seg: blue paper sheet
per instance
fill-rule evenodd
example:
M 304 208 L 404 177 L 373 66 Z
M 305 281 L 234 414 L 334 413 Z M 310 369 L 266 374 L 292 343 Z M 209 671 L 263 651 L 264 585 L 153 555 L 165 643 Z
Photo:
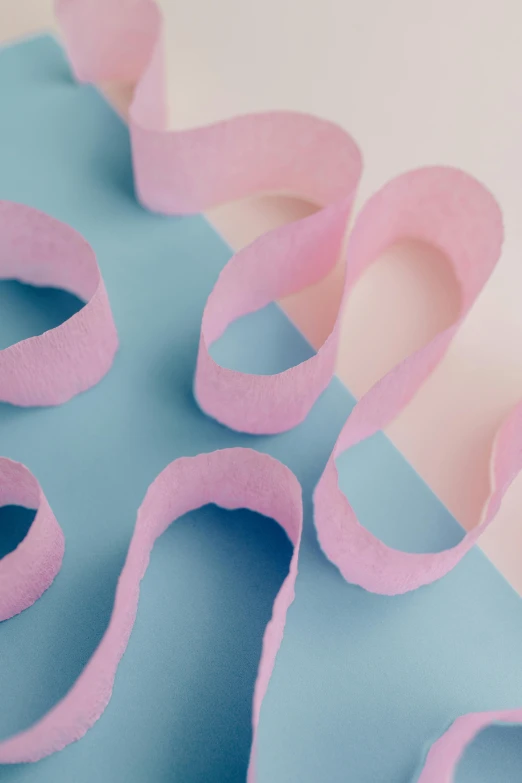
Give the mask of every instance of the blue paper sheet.
M 478 549 L 467 555 L 453 573 L 435 585 L 395 598 L 374 596 L 346 583 L 318 549 L 311 514 L 311 493 L 354 399 L 335 379 L 300 427 L 276 438 L 234 434 L 201 414 L 191 392 L 201 314 L 205 300 L 231 251 L 202 217 L 166 218 L 145 212 L 134 199 L 127 128 L 93 88 L 74 84 L 60 47 L 46 36 L 0 51 L 0 196 L 39 207 L 81 231 L 96 249 L 122 344 L 113 369 L 98 386 L 61 407 L 29 410 L 0 405 L 0 454 L 25 462 L 38 478 L 67 538 L 64 566 L 54 585 L 31 609 L 0 625 L 0 737 L 24 728 L 48 710 L 72 685 L 103 633 L 139 505 L 151 480 L 174 458 L 233 445 L 251 446 L 271 453 L 293 469 L 303 485 L 306 516 L 296 600 L 289 613 L 286 634 L 261 714 L 257 783 L 411 783 L 428 744 L 461 712 L 522 705 L 522 603 Z M 243 783 L 250 745 L 251 700 L 263 631 L 290 558 L 290 545 L 276 523 L 256 515 L 207 507 L 180 520 L 158 542 L 143 584 L 136 625 L 117 675 L 113 697 L 104 715 L 82 741 L 35 765 L 0 766 L 0 783 Z M 391 544 L 415 551 L 445 548 L 462 535 L 459 526 L 386 438 L 378 435 L 340 459 L 341 482 L 364 524 Z M 215 350 L 223 362 L 242 369 L 269 373 L 308 357 L 311 348 L 274 304 L 230 329 Z M 10 282 L 0 284 L 1 347 L 63 321 L 79 304 L 64 292 L 40 291 Z M 479 738 L 459 768 L 458 783 L 515 782 L 522 777 L 522 735 L 518 729 L 490 729 Z M 30 522 L 30 515 L 14 508 L 0 512 L 0 555 L 14 547 Z

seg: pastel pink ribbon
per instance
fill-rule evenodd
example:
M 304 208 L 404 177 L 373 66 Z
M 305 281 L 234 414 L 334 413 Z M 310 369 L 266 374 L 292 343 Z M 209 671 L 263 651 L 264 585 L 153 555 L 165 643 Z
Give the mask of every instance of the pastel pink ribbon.
M 437 167 L 420 169 L 397 177 L 371 198 L 357 218 L 343 255 L 345 282 L 339 314 L 330 334 L 313 358 L 274 376 L 256 376 L 220 367 L 211 356 L 210 348 L 233 320 L 323 278 L 338 261 L 362 167 L 356 143 L 340 128 L 319 118 L 285 111 L 239 117 L 203 128 L 174 133 L 166 128 L 161 15 L 153 0 L 59 0 L 57 10 L 76 77 L 85 81 L 132 81 L 138 83 L 129 117 L 137 193 L 146 207 L 169 214 L 200 211 L 215 204 L 262 192 L 281 191 L 296 194 L 322 206 L 313 216 L 268 233 L 234 256 L 222 271 L 204 310 L 195 378 L 195 395 L 203 410 L 231 428 L 252 433 L 279 433 L 301 422 L 333 376 L 339 341 L 340 317 L 356 280 L 385 248 L 406 236 L 430 243 L 445 253 L 453 268 L 461 293 L 460 311 L 455 322 L 377 382 L 357 403 L 345 423 L 314 494 L 315 522 L 321 547 L 348 580 L 376 593 L 399 594 L 434 581 L 453 568 L 491 522 L 510 483 L 522 466 L 522 406 L 517 407 L 498 434 L 493 456 L 493 488 L 480 524 L 452 549 L 434 554 L 409 554 L 389 548 L 361 526 L 339 487 L 335 459 L 344 451 L 387 425 L 408 403 L 439 362 L 500 257 L 503 225 L 497 204 L 483 186 L 459 170 Z M 254 783 L 256 731 L 260 707 L 283 634 L 287 608 L 292 601 L 302 523 L 300 488 L 293 474 L 274 459 L 250 450 L 231 449 L 171 463 L 152 484 L 140 509 L 127 560 L 119 580 L 113 614 L 103 640 L 69 694 L 33 727 L 0 744 L 0 762 L 34 761 L 81 737 L 102 713 L 110 697 L 117 665 L 124 651 L 135 618 L 140 585 L 153 543 L 173 518 L 210 501 L 228 508 L 245 506 L 279 520 L 295 546 L 289 573 L 274 603 L 272 619 L 265 632 L 253 707 L 254 736 L 248 775 L 249 783 Z M 13 351 L 12 368 L 18 384 L 10 389 L 0 351 L 0 393 L 20 404 L 55 404 L 91 385 L 107 370 L 117 343 L 101 280 L 85 270 L 85 285 L 53 277 L 55 246 L 49 246 L 50 280 L 90 300 L 88 308 L 100 290 L 101 314 L 79 331 L 85 356 L 93 356 L 92 345 L 102 345 L 101 360 L 86 367 L 70 353 L 60 367 L 55 387 L 32 388 L 33 362 L 43 361 L 48 344 L 33 342 L 35 355 Z M 33 602 L 50 583 L 61 562 L 63 539 L 39 486 L 24 467 L 5 459 L 0 465 L 6 496 L 38 508 L 36 532 L 0 563 L 0 586 L 6 586 L 0 609 L 6 618 Z M 522 709 L 462 715 L 430 749 L 418 783 L 450 783 L 466 746 L 487 724 L 522 722 Z M 38 580 L 24 564 L 41 555 Z M 68 321 L 60 328 L 72 346 L 77 337 Z M 48 548 L 39 545 L 38 530 L 49 530 Z M 9 227 L 0 223 L 9 245 Z M 90 256 L 84 244 L 77 257 Z M 26 229 L 35 235 L 30 218 Z
M 13 504 L 36 509 L 35 517 L 25 537 L 15 549 L 0 559 L 0 621 L 9 619 L 33 604 L 52 583 L 61 566 L 64 552 L 64 539 L 62 531 L 53 514 L 38 482 L 25 466 L 5 458 L 0 458 L 0 506 Z
M 0 278 L 10 278 L 34 285 L 59 287 L 75 295 L 85 302 L 84 306 L 63 324 L 42 334 L 19 342 L 0 351 L 0 401 L 27 406 L 60 404 L 96 384 L 110 369 L 118 344 L 117 336 L 105 288 L 92 248 L 82 236 L 71 228 L 39 211 L 20 204 L 0 201 Z
M 209 503 L 215 503 L 227 509 L 247 508 L 279 521 L 294 546 L 288 574 L 275 599 L 272 618 L 264 632 L 262 654 L 255 687 L 253 709 L 254 734 L 251 755 L 251 768 L 255 757 L 256 728 L 260 709 L 283 635 L 287 609 L 293 600 L 302 525 L 301 488 L 293 473 L 274 458 L 250 449 L 232 448 L 177 460 L 166 467 L 152 483 L 138 512 L 135 529 L 117 586 L 114 605 L 109 624 L 100 643 L 79 678 L 63 699 L 33 726 L 0 743 L 0 763 L 34 762 L 81 738 L 102 714 L 110 699 L 118 665 L 126 648 L 136 616 L 141 581 L 146 571 L 154 543 L 171 522 L 189 511 Z M 0 562 L 0 585 L 3 589 L 0 605 L 0 619 L 6 619 L 33 603 L 49 585 L 59 569 L 63 553 L 63 535 L 36 481 L 24 466 L 4 459 L 0 463 L 0 477 L 3 485 L 0 500 L 38 507 L 36 517 L 28 535 L 19 547 Z

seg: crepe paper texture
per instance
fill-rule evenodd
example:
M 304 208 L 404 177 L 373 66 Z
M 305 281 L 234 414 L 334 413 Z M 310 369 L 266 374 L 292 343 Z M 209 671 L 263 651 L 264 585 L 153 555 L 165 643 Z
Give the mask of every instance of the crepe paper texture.
M 37 481 L 28 469 L 21 464 L 5 458 L 0 458 L 0 505 L 17 505 L 36 509 L 36 513 L 28 532 L 17 548 L 0 559 L 0 621 L 9 619 L 33 604 L 52 583 L 61 566 L 64 550 L 64 536 Z
M 0 400 L 18 405 L 31 406 L 60 404 L 97 383 L 110 370 L 117 347 L 117 336 L 105 288 L 92 248 L 78 233 L 68 226 L 36 210 L 23 205 L 2 201 L 0 205 L 0 277 L 14 279 L 37 286 L 51 286 L 64 289 L 86 302 L 84 307 L 61 325 L 42 334 L 19 342 L 0 351 Z
M 131 131 L 137 191 L 145 207 L 170 214 L 200 210 L 217 202 L 268 190 L 285 190 L 316 201 L 324 208 L 313 216 L 262 238 L 229 262 L 211 293 L 203 317 L 195 383 L 196 396 L 204 411 L 233 428 L 258 434 L 283 432 L 301 422 L 333 376 L 340 320 L 317 354 L 287 372 L 266 377 L 226 371 L 211 359 L 209 349 L 232 321 L 323 277 L 337 261 L 361 168 L 356 145 L 343 131 L 315 118 L 287 113 L 258 115 L 181 133 L 166 130 L 160 14 L 152 2 L 61 0 L 57 5 L 75 72 L 80 80 L 138 79 L 131 115 Z M 502 496 L 521 466 L 520 408 L 513 413 L 498 436 L 494 465 L 494 488 L 481 525 L 452 549 L 428 556 L 391 550 L 362 527 L 338 486 L 335 459 L 385 426 L 407 403 L 444 354 L 454 334 L 493 269 L 501 249 L 502 229 L 499 211 L 488 192 L 470 177 L 454 169 L 426 168 L 398 177 L 373 197 L 358 218 L 347 245 L 343 307 L 351 287 L 370 262 L 391 243 L 406 236 L 431 242 L 447 254 L 461 287 L 461 310 L 456 323 L 391 371 L 358 402 L 346 422 L 315 492 L 315 520 L 322 548 L 348 580 L 377 593 L 392 595 L 409 591 L 443 576 L 454 566 L 493 517 Z M 299 486 L 291 471 L 267 456 L 244 450 L 228 450 L 172 462 L 152 485 L 138 514 L 136 529 L 118 585 L 112 618 L 101 643 L 68 695 L 30 729 L 0 743 L 0 762 L 37 760 L 81 737 L 101 714 L 110 698 L 115 671 L 125 649 L 136 612 L 139 582 L 145 571 L 153 542 L 174 517 L 211 500 L 228 508 L 240 505 L 276 517 L 295 545 L 289 573 L 274 603 L 272 620 L 266 628 L 254 699 L 252 748 L 248 779 L 255 781 L 256 737 L 260 708 L 283 633 L 287 609 L 292 599 L 302 518 Z M 465 747 L 476 733 L 489 723 L 521 721 L 521 710 L 464 715 L 432 746 L 418 780 L 426 783 L 452 781 L 455 767 Z M 101 345 L 116 350 L 112 319 L 99 318 Z M 79 290 L 61 279 L 45 279 L 93 301 L 102 284 L 98 276 L 94 293 L 92 288 Z M 77 352 L 88 377 L 68 390 L 64 400 L 96 381 L 91 365 Z M 55 574 L 63 551 L 56 547 L 55 564 L 45 572 L 48 583 Z M 27 576 L 26 594 L 42 593 L 42 589 Z M 17 612 L 24 608 L 21 598 L 11 599 Z M 19 548 L 10 554 L 12 566 L 23 550 Z M 65 335 L 75 317 L 61 327 Z M 40 494 L 37 516 L 45 505 Z M 51 395 L 39 404 L 57 402 Z
M 287 610 L 293 599 L 302 526 L 301 488 L 293 473 L 272 457 L 252 450 L 236 448 L 176 460 L 164 469 L 149 488 L 138 513 L 135 530 L 117 586 L 112 616 L 101 642 L 72 689 L 45 717 L 27 730 L 0 744 L 0 763 L 35 762 L 81 738 L 103 712 L 111 696 L 116 670 L 127 645 L 137 612 L 140 582 L 145 574 L 154 542 L 175 519 L 200 506 L 213 503 L 228 509 L 246 508 L 279 521 L 295 548 L 288 572 L 274 603 L 273 614 L 264 634 L 262 655 L 255 688 L 253 708 L 254 736 L 252 746 L 252 770 L 255 756 L 255 727 L 283 634 Z M 63 554 L 63 536 L 37 483 L 24 466 L 5 460 L 0 465 L 6 503 L 38 504 L 38 511 L 30 532 L 19 547 L 1 561 L 0 584 L 3 588 L 0 618 L 4 619 L 32 604 L 42 594 L 42 580 L 50 583 L 59 569 Z

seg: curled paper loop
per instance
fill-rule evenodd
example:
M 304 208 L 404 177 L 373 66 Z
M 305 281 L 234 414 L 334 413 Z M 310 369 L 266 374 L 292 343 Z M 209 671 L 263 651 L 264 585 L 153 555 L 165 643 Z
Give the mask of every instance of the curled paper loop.
M 338 261 L 347 224 L 362 169 L 361 155 L 354 140 L 337 125 L 302 113 L 274 112 L 238 117 L 206 127 L 174 132 L 165 131 L 164 63 L 160 26 L 154 43 L 148 25 L 144 24 L 139 47 L 132 50 L 138 62 L 142 62 L 146 50 L 151 58 L 141 75 L 129 113 L 135 182 L 139 198 L 146 207 L 166 214 L 183 214 L 200 211 L 216 204 L 263 192 L 287 192 L 326 207 L 315 215 L 271 232 L 235 256 L 226 264 L 207 302 L 203 316 L 194 386 L 196 399 L 204 412 L 234 430 L 259 434 L 284 432 L 301 422 L 333 376 L 339 340 L 339 322 L 314 356 L 297 366 L 275 375 L 258 376 L 221 367 L 210 355 L 210 348 L 232 321 L 275 300 L 305 288 L 325 277 Z M 89 81 L 133 73 L 124 57 L 118 64 L 129 24 L 139 30 L 139 14 L 152 15 L 151 2 L 103 3 L 100 14 L 109 20 L 102 31 L 103 39 L 116 29 L 114 59 L 109 58 L 104 44 L 98 53 L 98 21 L 86 3 L 70 1 L 58 4 L 59 19 L 65 31 L 68 51 L 77 77 Z
M 30 606 L 39 598 L 52 583 L 61 566 L 64 550 L 64 539 L 62 531 L 53 514 L 38 481 L 24 465 L 2 457 L 0 461 L 0 506 L 11 505 L 18 505 L 37 510 L 27 534 L 14 550 L 0 559 L 0 621 L 9 619 Z
M 141 202 L 150 209 L 171 214 L 200 211 L 216 204 L 264 192 L 282 192 L 300 196 L 324 207 L 317 214 L 269 233 L 233 257 L 223 269 L 204 309 L 194 385 L 195 397 L 204 412 L 234 430 L 258 434 L 272 434 L 287 431 L 301 422 L 333 376 L 339 340 L 339 321 L 313 357 L 279 374 L 260 376 L 223 368 L 210 356 L 210 348 L 232 321 L 323 279 L 337 264 L 362 168 L 361 154 L 354 140 L 335 124 L 302 113 L 274 112 L 244 116 L 189 131 L 165 132 L 164 69 L 161 40 L 159 36 L 149 64 L 140 82 L 129 114 L 136 185 Z
M 118 344 L 117 335 L 105 287 L 92 248 L 84 238 L 69 226 L 35 209 L 16 203 L 0 201 L 0 278 L 14 279 L 34 285 L 58 287 L 76 295 L 86 303 L 80 310 L 62 324 L 41 334 L 21 341 L 0 351 L 0 400 L 20 406 L 44 406 L 60 404 L 96 384 L 110 369 Z
M 256 731 L 260 709 L 283 635 L 287 610 L 293 600 L 302 525 L 302 505 L 300 484 L 288 468 L 270 456 L 249 449 L 233 448 L 176 460 L 167 466 L 150 486 L 138 511 L 136 524 L 125 563 L 118 581 L 112 614 L 103 638 L 80 676 L 66 696 L 38 722 L 28 729 L 0 743 L 0 764 L 36 761 L 81 738 L 103 713 L 110 699 L 118 665 L 126 649 L 138 608 L 140 584 L 148 566 L 151 551 L 156 540 L 176 518 L 205 504 L 214 503 L 226 509 L 245 508 L 273 518 L 282 526 L 294 547 L 288 573 L 275 599 L 272 617 L 265 630 L 261 658 L 253 699 L 253 739 L 248 779 L 254 781 Z M 34 480 L 23 495 L 32 501 L 38 487 Z M 60 566 L 62 550 L 54 548 L 54 575 Z M 10 462 L 14 474 L 13 484 L 19 474 L 27 478 L 22 467 Z
M 261 376 L 240 372 L 220 366 L 210 355 L 209 347 L 235 318 L 259 309 L 273 300 L 294 292 L 322 278 L 334 267 L 339 256 L 351 203 L 350 198 L 304 220 L 272 232 L 235 255 L 222 271 L 206 305 L 203 315 L 194 388 L 199 405 L 205 412 L 231 428 L 256 434 L 278 433 L 292 428 L 305 419 L 313 404 L 328 385 L 334 373 L 340 333 L 339 317 L 332 331 L 323 344 L 311 358 L 278 374 Z
M 359 216 L 348 243 L 345 300 L 358 276 L 388 245 L 407 237 L 427 242 L 444 252 L 451 264 L 460 288 L 460 311 L 455 322 L 432 339 L 427 345 L 408 357 L 377 382 L 357 403 L 347 419 L 314 494 L 314 517 L 321 547 L 347 580 L 374 592 L 392 595 L 406 592 L 434 581 L 449 571 L 472 545 L 490 518 L 470 533 L 454 549 L 434 554 L 416 554 L 401 552 L 388 547 L 361 525 L 347 499 L 338 486 L 335 460 L 342 452 L 387 426 L 408 403 L 443 357 L 453 337 L 495 266 L 500 254 L 503 236 L 501 214 L 493 198 L 480 184 L 464 173 L 453 169 L 426 168 L 400 176 L 388 184 L 369 201 Z

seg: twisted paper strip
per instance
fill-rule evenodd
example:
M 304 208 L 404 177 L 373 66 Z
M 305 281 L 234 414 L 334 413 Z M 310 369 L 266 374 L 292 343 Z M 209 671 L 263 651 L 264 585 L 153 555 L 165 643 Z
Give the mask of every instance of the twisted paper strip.
M 36 513 L 28 532 L 17 548 L 0 559 L 0 621 L 9 619 L 33 604 L 51 584 L 60 569 L 64 551 L 64 539 L 62 531 L 53 514 L 38 482 L 25 466 L 5 458 L 0 458 L 0 506 L 14 504 L 36 509 Z
M 70 227 L 34 209 L 15 203 L 0 201 L 0 278 L 8 278 L 39 286 L 52 286 L 67 290 L 87 303 L 63 324 L 40 335 L 29 338 L 0 351 L 0 401 L 27 406 L 60 404 L 97 383 L 111 367 L 118 344 L 117 336 L 105 288 L 92 248 L 84 238 Z
M 286 191 L 317 202 L 324 208 L 311 217 L 266 235 L 230 260 L 210 295 L 203 318 L 194 388 L 201 408 L 232 428 L 252 432 L 280 432 L 300 422 L 332 377 L 339 336 L 339 319 L 315 357 L 279 375 L 259 377 L 218 367 L 208 350 L 232 320 L 324 277 L 337 260 L 361 167 L 357 146 L 340 128 L 311 116 L 282 112 L 241 117 L 204 128 L 180 132 L 166 131 L 160 13 L 152 0 L 62 0 L 56 4 L 77 78 L 88 81 L 109 80 L 139 81 L 129 116 L 136 182 L 140 199 L 149 208 L 168 213 L 196 212 L 217 203 L 264 191 Z M 356 405 L 343 429 L 315 493 L 315 519 L 321 545 L 346 578 L 378 593 L 401 593 L 440 578 L 455 565 L 494 516 L 503 494 L 522 465 L 522 411 L 518 408 L 499 433 L 494 456 L 494 488 L 480 526 L 453 549 L 432 555 L 413 555 L 390 549 L 360 526 L 348 502 L 338 488 L 335 458 L 343 451 L 388 424 L 407 403 L 436 366 L 495 265 L 500 252 L 502 233 L 500 214 L 492 197 L 475 180 L 454 169 L 428 168 L 400 176 L 372 198 L 359 217 L 348 244 L 344 295 L 340 313 L 358 276 L 386 246 L 406 236 L 436 244 L 449 257 L 461 288 L 461 310 L 455 323 L 381 379 Z M 177 512 L 171 481 L 183 497 L 184 483 L 177 484 L 178 463 L 173 463 L 153 484 L 142 507 L 117 596 L 128 591 L 129 605 L 118 601 L 104 639 L 75 686 L 62 702 L 34 727 L 0 745 L 0 762 L 39 758 L 81 736 L 102 712 L 109 697 L 116 667 L 127 642 L 136 609 L 138 574 L 143 574 L 153 540 Z M 290 571 L 274 605 L 273 621 L 266 631 L 253 709 L 254 737 L 248 780 L 255 780 L 255 734 L 261 702 L 281 638 L 296 570 L 300 523 L 287 526 L 285 512 L 297 520 L 295 479 L 273 459 L 263 474 L 262 490 L 272 499 L 263 512 L 278 517 L 296 545 Z M 419 779 L 423 783 L 450 783 L 463 750 L 477 732 L 490 723 L 522 721 L 522 710 L 463 715 L 431 748 Z M 241 505 L 254 508 L 248 492 L 264 457 L 249 451 L 250 478 L 243 475 L 237 449 L 229 462 L 226 451 L 194 458 L 194 474 L 205 480 L 205 492 L 197 482 L 192 507 L 216 498 L 215 475 L 225 464 Z M 161 478 L 170 517 L 158 522 L 152 512 L 143 523 L 144 508 L 153 509 Z M 199 474 L 199 460 L 212 462 Z M 98 694 L 93 704 L 88 693 Z
M 146 571 L 154 543 L 171 522 L 189 511 L 209 503 L 215 503 L 227 509 L 246 508 L 277 520 L 295 547 L 288 572 L 274 603 L 272 618 L 264 633 L 262 655 L 255 687 L 253 710 L 254 731 L 251 758 L 253 768 L 258 716 L 283 635 L 287 609 L 293 600 L 302 525 L 301 487 L 293 473 L 274 458 L 250 449 L 233 448 L 174 461 L 163 470 L 151 485 L 138 512 L 135 529 L 118 583 L 110 622 L 99 645 L 77 681 L 64 698 L 32 727 L 0 743 L 0 764 L 36 761 L 81 738 L 102 714 L 110 699 L 118 665 L 126 648 L 137 612 L 140 583 Z M 0 616 L 2 620 L 27 607 L 41 595 L 43 582 L 35 575 L 34 568 L 50 584 L 60 566 L 63 553 L 63 535 L 36 481 L 25 467 L 4 459 L 0 463 L 1 501 L 37 506 L 37 515 L 28 535 L 17 549 L 1 561 L 0 582 L 2 589 Z

